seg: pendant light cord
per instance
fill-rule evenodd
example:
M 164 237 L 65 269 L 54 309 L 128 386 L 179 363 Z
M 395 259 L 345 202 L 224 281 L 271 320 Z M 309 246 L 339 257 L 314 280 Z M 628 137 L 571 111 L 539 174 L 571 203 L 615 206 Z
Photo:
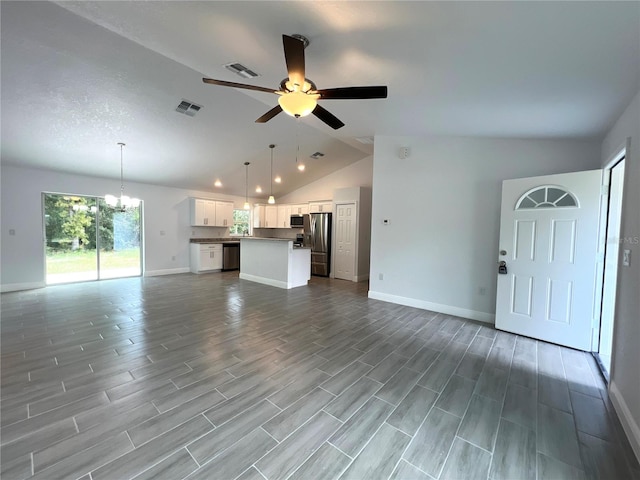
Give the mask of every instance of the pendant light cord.
M 123 195 L 124 189 L 123 170 L 123 147 L 126 145 L 123 143 L 119 143 L 121 150 L 121 198 Z

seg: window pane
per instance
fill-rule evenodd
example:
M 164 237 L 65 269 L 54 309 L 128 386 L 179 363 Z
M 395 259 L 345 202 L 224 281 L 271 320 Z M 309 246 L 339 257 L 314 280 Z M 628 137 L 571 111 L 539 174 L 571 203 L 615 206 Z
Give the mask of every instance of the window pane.
M 250 214 L 250 210 L 238 209 L 234 209 L 233 218 L 234 222 L 232 228 L 231 226 L 230 233 L 233 235 L 238 235 L 249 234 Z

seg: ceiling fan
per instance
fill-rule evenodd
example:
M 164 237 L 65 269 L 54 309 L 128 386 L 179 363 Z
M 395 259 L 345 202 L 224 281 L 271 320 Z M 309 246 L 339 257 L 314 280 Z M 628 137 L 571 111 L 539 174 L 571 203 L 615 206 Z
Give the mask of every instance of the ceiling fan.
M 370 99 L 387 97 L 387 86 L 364 86 L 324 89 L 318 90 L 314 82 L 305 77 L 305 58 L 304 51 L 309 42 L 303 35 L 283 36 L 284 55 L 289 77 L 282 80 L 279 89 L 275 89 L 207 78 L 203 78 L 203 82 L 216 85 L 273 93 L 279 95 L 278 105 L 256 120 L 256 123 L 265 123 L 283 111 L 288 114 L 297 118 L 312 114 L 334 129 L 339 129 L 345 124 L 324 108 L 317 104 L 317 100 Z

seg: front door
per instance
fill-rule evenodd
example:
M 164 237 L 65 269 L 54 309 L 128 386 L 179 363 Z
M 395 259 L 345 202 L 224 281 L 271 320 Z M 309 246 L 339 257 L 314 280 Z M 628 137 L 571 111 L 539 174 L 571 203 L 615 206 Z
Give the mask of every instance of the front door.
M 496 310 L 496 328 L 582 350 L 591 350 L 591 330 L 597 310 L 594 306 L 595 296 L 599 210 L 602 170 L 563 174 L 503 181 L 498 263 L 504 262 L 505 271 L 498 272 Z

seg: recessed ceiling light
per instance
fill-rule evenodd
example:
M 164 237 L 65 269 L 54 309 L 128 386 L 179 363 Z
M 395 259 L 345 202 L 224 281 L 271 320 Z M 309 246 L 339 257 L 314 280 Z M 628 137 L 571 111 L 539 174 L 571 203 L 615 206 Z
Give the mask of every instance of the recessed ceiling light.
M 214 183 L 214 186 L 217 187 L 222 187 L 222 182 L 218 179 L 216 179 Z
M 276 176 L 274 179 L 275 182 L 277 183 L 281 183 L 282 181 L 281 177 L 280 176 Z
M 258 185 L 255 190 L 256 193 L 262 193 L 262 188 Z

